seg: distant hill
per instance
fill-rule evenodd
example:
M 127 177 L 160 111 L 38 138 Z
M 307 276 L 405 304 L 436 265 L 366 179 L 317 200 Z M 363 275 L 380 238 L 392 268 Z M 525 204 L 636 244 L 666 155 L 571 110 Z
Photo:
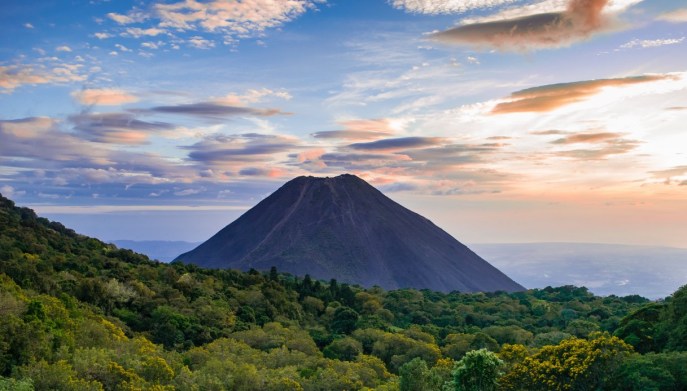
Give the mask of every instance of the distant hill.
M 654 299 L 666 297 L 687 282 L 687 249 L 660 247 L 584 243 L 527 243 L 523 244 L 474 244 L 470 246 L 499 269 L 529 288 L 542 288 L 548 286 L 573 285 L 586 287 L 597 295 L 607 295 L 614 294 L 620 296 L 635 294 Z
M 181 255 L 176 259 L 205 267 L 268 270 L 275 265 L 279 270 L 299 275 L 309 274 L 319 279 L 331 279 L 368 286 L 377 285 L 387 289 L 406 288 L 425 288 L 444 292 L 456 290 L 463 292 L 488 291 L 520 291 L 522 287 L 430 221 L 394 202 L 363 180 L 353 175 L 343 175 L 333 178 L 298 177 L 290 181 L 211 238 L 193 250 Z
M 199 245 L 199 242 L 173 241 L 146 241 L 124 240 L 115 240 L 110 242 L 118 247 L 130 249 L 139 253 L 144 254 L 151 258 L 164 262 L 170 262 L 176 258 L 181 253 L 189 251 Z

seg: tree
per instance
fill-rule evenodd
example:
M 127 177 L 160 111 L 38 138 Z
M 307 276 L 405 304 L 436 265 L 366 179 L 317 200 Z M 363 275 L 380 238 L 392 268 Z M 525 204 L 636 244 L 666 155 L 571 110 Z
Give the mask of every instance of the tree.
M 401 366 L 399 369 L 400 381 L 400 391 L 426 391 L 429 387 L 429 371 L 426 362 L 420 358 L 417 357 Z
M 359 316 L 357 312 L 351 308 L 345 306 L 341 306 L 336 309 L 334 313 L 332 321 L 330 325 L 331 331 L 338 334 L 349 334 L 356 329 L 356 324 Z
M 575 338 L 563 340 L 560 344 L 545 346 L 531 356 L 527 357 L 520 363 L 514 364 L 501 380 L 502 387 L 506 390 L 553 391 L 571 391 L 596 390 L 604 386 L 613 372 L 632 351 L 632 347 L 617 337 L 612 337 L 607 334 L 597 333 L 591 335 L 590 340 Z
M 453 373 L 456 391 L 491 391 L 496 390 L 498 380 L 501 374 L 501 369 L 504 364 L 496 355 L 496 354 L 485 349 L 469 351 L 461 360 L 457 362 Z

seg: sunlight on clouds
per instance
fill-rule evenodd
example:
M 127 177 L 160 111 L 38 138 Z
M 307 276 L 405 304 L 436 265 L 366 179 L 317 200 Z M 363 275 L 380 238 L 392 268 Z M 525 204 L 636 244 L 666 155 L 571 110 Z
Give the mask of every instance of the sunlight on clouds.
M 140 99 L 138 97 L 120 89 L 112 89 L 102 88 L 100 89 L 87 89 L 72 92 L 72 97 L 82 104 L 87 105 L 121 105 L 123 104 L 136 102 Z
M 510 12 L 508 18 L 495 18 L 479 20 L 447 30 L 432 34 L 431 38 L 440 42 L 467 46 L 483 49 L 495 49 L 503 51 L 524 51 L 549 48 L 565 47 L 586 39 L 596 34 L 612 30 L 617 24 L 613 16 L 615 12 L 606 12 L 610 0 L 569 0 L 563 10 L 556 10 L 558 3 L 543 2 L 544 7 L 532 7 Z

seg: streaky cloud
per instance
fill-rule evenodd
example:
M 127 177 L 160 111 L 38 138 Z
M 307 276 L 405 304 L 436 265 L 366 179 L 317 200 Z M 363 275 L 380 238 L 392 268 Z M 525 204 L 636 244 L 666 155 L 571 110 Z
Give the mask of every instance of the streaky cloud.
M 396 149 L 419 148 L 435 145 L 442 143 L 444 139 L 435 137 L 403 137 L 399 138 L 393 138 L 364 143 L 355 143 L 348 146 L 351 148 L 361 150 L 392 150 Z
M 562 12 L 555 12 L 543 13 L 508 19 L 463 25 L 444 31 L 432 34 L 431 38 L 441 42 L 487 49 L 495 49 L 503 51 L 526 51 L 540 49 L 564 47 L 588 38 L 595 34 L 609 30 L 614 26 L 613 19 L 602 13 L 609 0 L 571 0 L 566 10 Z
M 507 101 L 499 103 L 492 109 L 491 114 L 500 114 L 530 112 L 548 112 L 564 106 L 582 101 L 600 92 L 605 87 L 617 87 L 673 79 L 677 76 L 666 74 L 658 75 L 645 75 L 621 78 L 603 79 L 546 85 L 525 89 L 512 93 Z

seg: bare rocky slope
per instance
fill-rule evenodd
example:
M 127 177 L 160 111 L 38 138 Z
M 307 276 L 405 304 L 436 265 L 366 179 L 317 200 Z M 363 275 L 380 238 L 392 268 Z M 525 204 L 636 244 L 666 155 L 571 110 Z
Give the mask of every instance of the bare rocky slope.
M 308 274 L 319 279 L 336 279 L 343 282 L 354 283 L 369 287 L 375 285 L 388 289 L 407 288 L 428 289 L 447 292 L 456 290 L 463 292 L 488 291 L 517 291 L 525 289 L 427 219 L 394 202 L 363 180 L 353 175 L 346 174 L 332 178 L 299 177 L 290 181 L 195 249 L 179 256 L 177 260 L 205 267 L 267 270 L 274 266 L 279 270 L 301 276 Z

